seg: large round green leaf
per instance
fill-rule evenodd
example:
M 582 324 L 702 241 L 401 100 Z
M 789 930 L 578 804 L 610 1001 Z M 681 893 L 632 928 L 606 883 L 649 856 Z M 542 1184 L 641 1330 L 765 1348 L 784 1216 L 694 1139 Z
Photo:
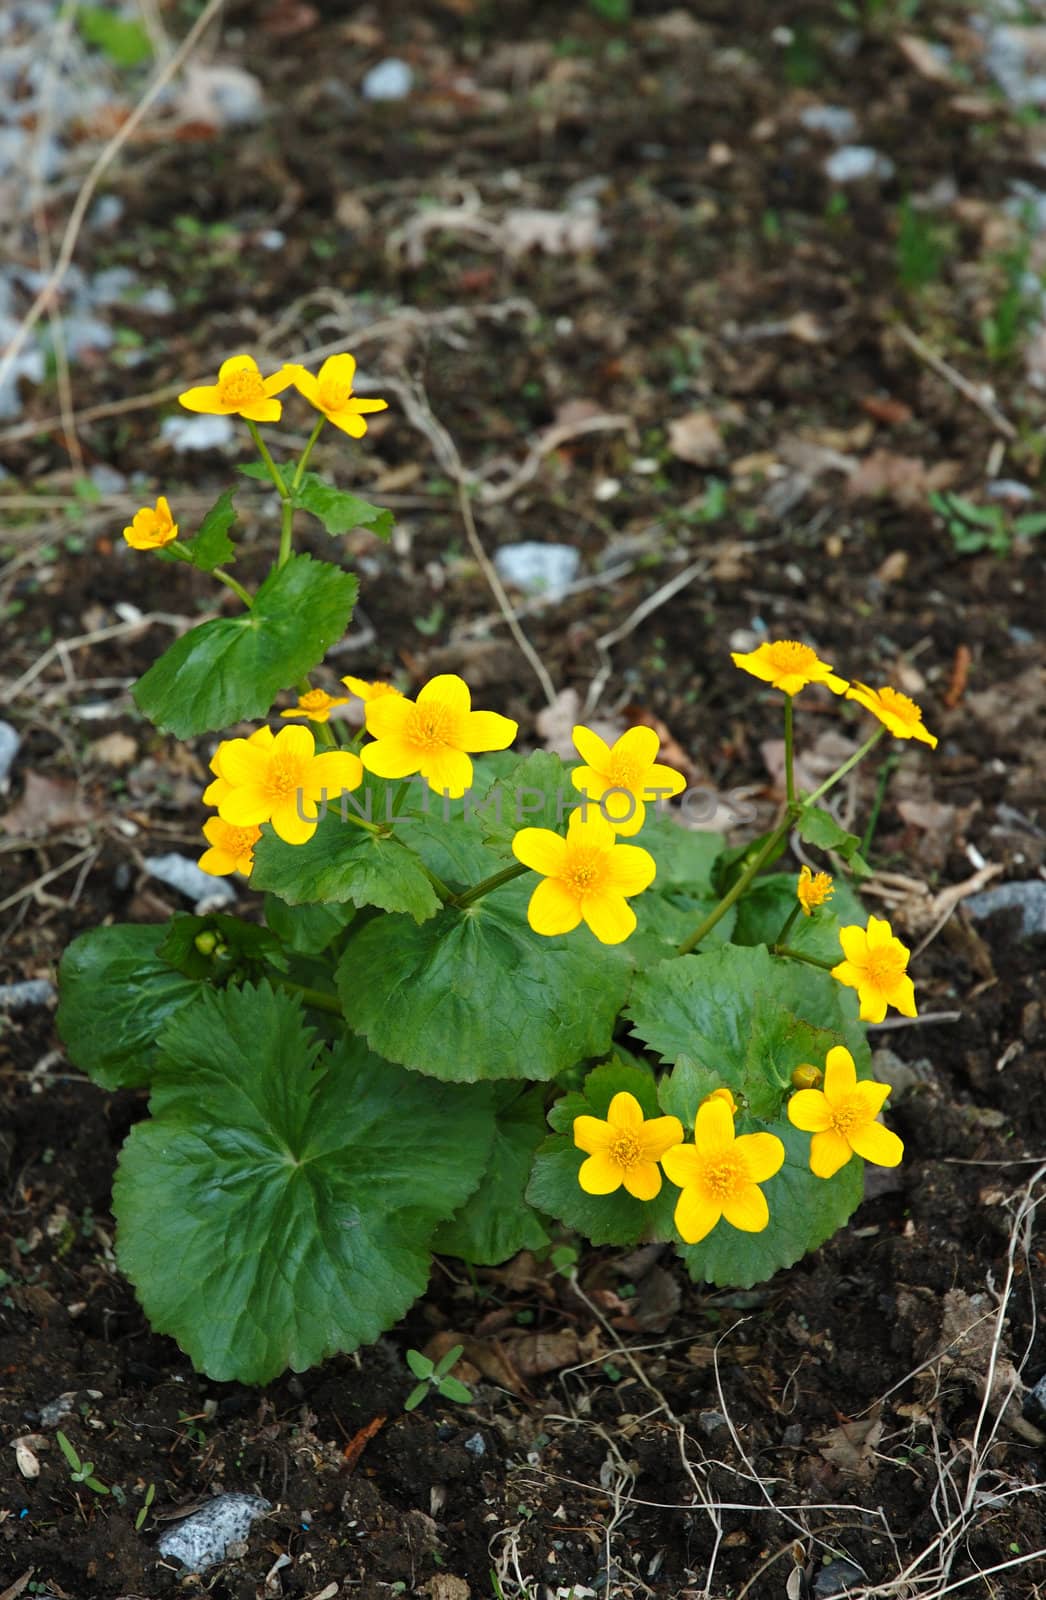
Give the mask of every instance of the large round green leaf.
M 325 1052 L 305 1026 L 297 1001 L 263 984 L 203 995 L 170 1023 L 161 1041 L 165 1064 L 151 1097 L 151 1119 L 134 1127 L 121 1155 L 112 1204 L 118 1223 L 117 1254 L 154 1329 L 174 1336 L 199 1369 L 216 1379 L 264 1384 L 287 1368 L 302 1371 L 330 1355 L 372 1341 L 401 1317 L 427 1284 L 431 1236 L 476 1187 L 487 1160 L 493 1125 L 489 1091 L 441 1085 L 380 1060 L 354 1039 Z

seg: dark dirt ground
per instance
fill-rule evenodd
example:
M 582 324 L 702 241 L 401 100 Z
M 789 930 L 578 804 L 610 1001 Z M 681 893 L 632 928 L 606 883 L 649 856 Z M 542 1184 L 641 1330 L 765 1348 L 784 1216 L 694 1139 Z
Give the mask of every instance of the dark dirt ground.
M 1 826 L 0 976 L 50 978 L 70 937 L 103 919 L 155 921 L 186 904 L 143 872 L 145 854 L 201 849 L 199 795 L 211 744 L 183 748 L 138 721 L 126 688 L 171 636 L 138 613 L 190 618 L 213 603 L 204 581 L 131 553 L 118 533 L 137 505 L 165 491 L 186 521 L 229 481 L 220 455 L 176 456 L 157 436 L 174 392 L 241 347 L 288 359 L 325 345 L 352 349 L 391 405 L 356 458 L 325 443 L 318 463 L 398 510 L 397 539 L 344 541 L 363 578 L 362 616 L 334 668 L 419 683 L 436 670 L 459 670 L 535 744 L 552 737 L 539 684 L 506 632 L 464 536 L 435 417 L 481 484 L 473 500 L 486 550 L 522 537 L 577 545 L 589 586 L 523 618 L 556 689 L 584 695 L 608 652 L 599 716 L 662 722 L 701 783 L 773 811 L 778 706 L 728 660 L 766 635 L 808 638 L 845 674 L 896 683 L 923 703 L 940 749 L 909 748 L 886 784 L 867 900 L 912 943 L 922 1023 L 879 1034 L 907 1159 L 829 1246 L 753 1293 L 705 1293 L 657 1251 L 583 1253 L 577 1286 L 531 1257 L 470 1279 L 443 1263 L 408 1320 L 378 1346 L 257 1392 L 196 1376 L 172 1342 L 151 1336 L 114 1262 L 108 1200 L 115 1155 L 144 1098 L 101 1093 L 68 1067 L 45 1008 L 0 1019 L 0 1591 L 73 1597 L 427 1595 L 436 1600 L 651 1596 L 771 1600 L 828 1580 L 821 1564 L 845 1555 L 885 1594 L 1029 1600 L 1046 1591 L 1046 1435 L 1020 1414 L 1023 1391 L 1044 1376 L 1042 1240 L 1033 1227 L 1046 1144 L 1043 936 L 1024 937 L 1013 913 L 973 923 L 956 886 L 1041 878 L 1046 857 L 1046 661 L 1042 556 L 1026 541 L 1007 554 L 961 555 L 926 497 L 941 484 L 981 499 L 986 478 L 1018 478 L 1039 493 L 1044 399 L 1026 368 L 1027 321 L 990 361 L 979 326 L 1005 303 L 1017 226 L 1002 208 L 1014 180 L 1034 178 L 1041 126 L 992 95 L 961 7 L 871 7 L 864 27 L 830 4 L 639 3 L 625 26 L 586 6 L 474 0 L 359 6 L 231 6 L 220 53 L 258 76 L 269 108 L 260 128 L 139 139 L 109 187 L 127 208 L 116 228 L 85 231 L 76 257 L 88 271 L 122 262 L 177 294 L 181 311 L 162 335 L 129 304 L 115 310 L 138 365 L 101 354 L 73 370 L 78 439 L 53 423 L 55 389 L 26 395 L 29 421 L 2 434 L 4 711 L 23 737 Z M 241 1556 L 195 1579 L 159 1562 L 154 1541 L 165 1520 L 226 1489 L 262 1493 L 275 1505 Z M 846 104 L 897 175 L 838 189 L 821 170 L 831 145 L 799 122 L 804 105 Z M 460 1341 L 475 1403 L 405 1412 L 405 1349 Z M 897 274 L 901 199 L 936 194 L 943 261 L 922 289 Z M 355 90 L 365 70 L 389 53 L 411 61 L 418 85 L 408 102 L 368 106 Z M 68 1392 L 64 1429 L 113 1495 L 73 1485 L 40 1408 Z M 853 728 L 804 697 L 800 751 L 813 766 Z M 996 400 L 1009 431 L 914 351 L 905 326 Z M 144 474 L 148 493 L 77 494 L 85 467 Z M 906 31 L 951 47 L 952 81 L 936 80 L 904 41 Z M 262 510 L 246 513 L 245 545 L 261 566 L 273 529 Z M 538 225 L 545 243 L 519 248 L 519 209 L 563 213 Z M 635 609 L 694 563 L 689 582 L 632 627 Z M 877 783 L 873 769 L 844 800 L 864 825 Z M 40 1475 L 18 1471 L 13 1441 L 28 1434 Z

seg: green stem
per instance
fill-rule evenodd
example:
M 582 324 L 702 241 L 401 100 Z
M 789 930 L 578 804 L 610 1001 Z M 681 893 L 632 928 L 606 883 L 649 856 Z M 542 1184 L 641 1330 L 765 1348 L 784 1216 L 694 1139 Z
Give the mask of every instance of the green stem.
M 457 898 L 448 885 L 419 858 L 415 856 L 416 864 L 428 880 L 444 905 L 451 904 L 458 904 Z
M 399 816 L 410 789 L 412 780 L 408 779 L 403 781 L 399 784 L 392 802 L 391 813 L 393 817 Z
M 790 912 L 785 922 L 773 943 L 773 948 L 783 945 L 796 920 L 802 909 L 801 903 L 797 902 Z
M 895 753 L 891 753 L 882 764 L 879 770 L 876 789 L 865 833 L 860 846 L 860 856 L 867 858 L 884 800 L 887 787 L 892 773 L 899 764 L 900 759 Z
M 327 420 L 325 415 L 321 413 L 306 444 L 296 467 L 292 481 L 291 490 L 292 495 L 299 487 L 303 477 L 307 463 L 316 442 Z
M 452 897 L 452 901 L 460 910 L 465 908 L 502 885 L 531 870 L 522 863 L 516 862 L 485 879 L 459 895 Z
M 294 504 L 292 499 L 288 498 L 283 501 L 282 508 L 280 542 L 277 563 L 277 570 L 281 569 L 289 561 L 292 551 L 292 538 L 294 511 Z
M 215 567 L 210 574 L 218 581 L 237 595 L 246 608 L 250 609 L 253 605 L 253 596 L 237 580 L 220 568 Z
M 793 705 L 793 697 L 786 694 L 784 712 L 785 765 L 786 779 L 787 803 L 790 809 L 794 808 L 796 801 L 794 768 Z
M 862 746 L 811 794 L 805 797 L 804 804 L 813 804 L 840 781 L 846 774 L 864 758 L 885 735 L 888 729 L 881 725 Z
M 819 959 L 776 942 L 770 948 L 771 954 L 781 957 L 795 960 L 830 972 L 839 963 Z
M 767 841 L 763 848 L 740 876 L 715 909 L 706 916 L 694 931 L 677 949 L 677 955 L 692 953 L 730 908 L 745 892 L 764 864 L 776 854 L 787 835 L 794 820 L 793 812 L 790 808 L 783 822 Z
M 305 1004 L 315 1009 L 342 1016 L 343 1012 L 341 1004 L 337 997 L 303 985 L 281 975 L 271 974 L 271 980 L 280 988 L 300 996 Z
M 281 499 L 286 502 L 291 498 L 291 494 L 286 485 L 275 462 L 264 441 L 256 424 L 251 419 L 245 419 L 247 426 L 257 450 Z

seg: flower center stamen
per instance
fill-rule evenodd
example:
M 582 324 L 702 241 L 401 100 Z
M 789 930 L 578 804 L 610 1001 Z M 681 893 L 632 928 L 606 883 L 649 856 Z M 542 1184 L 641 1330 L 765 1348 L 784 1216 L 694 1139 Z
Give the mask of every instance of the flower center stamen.
M 284 800 L 301 787 L 302 772 L 300 760 L 277 756 L 271 761 L 267 777 L 266 788 L 269 796 L 274 800 Z
M 405 731 L 407 741 L 417 749 L 424 751 L 430 751 L 452 742 L 451 737 L 455 718 L 447 707 L 441 705 L 415 706 L 408 718 Z
M 891 687 L 887 686 L 880 691 L 880 698 L 886 709 L 902 720 L 911 725 L 922 721 L 922 711 L 910 698 Z
M 299 703 L 304 708 L 314 709 L 323 707 L 327 700 L 326 692 L 319 689 L 313 689 L 301 695 Z
M 866 1119 L 858 1101 L 846 1101 L 839 1105 L 834 1107 L 832 1111 L 832 1128 L 846 1138 L 853 1132 L 858 1125 Z
M 802 672 L 816 660 L 816 655 L 812 648 L 800 642 L 785 640 L 772 643 L 769 652 L 769 659 L 774 670 L 780 673 Z
M 605 851 L 596 848 L 576 847 L 569 856 L 564 877 L 566 883 L 576 895 L 581 896 L 599 889 L 605 874 Z
M 345 381 L 326 378 L 317 388 L 317 399 L 321 410 L 328 411 L 337 411 L 342 409 L 346 404 L 351 394 L 351 383 Z
M 709 1162 L 704 1171 L 704 1181 L 707 1191 L 718 1200 L 730 1199 L 745 1181 L 746 1175 L 739 1160 L 736 1155 L 725 1155 Z
M 265 398 L 263 381 L 259 373 L 247 370 L 234 373 L 220 382 L 220 398 L 222 405 L 239 406 L 257 401 Z
M 636 759 L 625 756 L 614 757 L 610 765 L 608 776 L 613 787 L 629 790 L 638 787 L 641 775 L 640 763 Z
M 880 988 L 893 984 L 903 973 L 905 964 L 904 959 L 895 952 L 889 949 L 869 952 L 865 969 L 867 976 L 871 983 Z
M 642 1154 L 639 1142 L 635 1134 L 628 1132 L 621 1132 L 610 1146 L 610 1156 L 621 1168 L 630 1169 L 638 1163 Z

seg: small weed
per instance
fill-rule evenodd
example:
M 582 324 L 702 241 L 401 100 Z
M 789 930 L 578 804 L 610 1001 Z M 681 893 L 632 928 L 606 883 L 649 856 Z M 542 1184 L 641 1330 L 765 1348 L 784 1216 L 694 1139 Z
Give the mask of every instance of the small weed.
M 140 1532 L 146 1520 L 155 1497 L 155 1483 L 150 1483 L 147 1488 L 143 1504 L 137 1514 L 135 1521 L 135 1532 Z
M 909 198 L 905 198 L 899 207 L 896 255 L 898 275 L 902 288 L 911 294 L 917 295 L 939 279 L 946 255 L 946 245 L 940 231 L 926 215 L 915 208 Z
M 411 1411 L 423 1402 L 433 1388 L 442 1398 L 464 1404 L 470 1403 L 472 1398 L 469 1389 L 458 1380 L 448 1375 L 462 1354 L 464 1346 L 460 1344 L 453 1347 L 436 1363 L 416 1350 L 410 1348 L 406 1353 L 406 1361 L 412 1373 L 420 1380 L 405 1401 L 404 1410 Z
M 1001 505 L 983 506 L 955 494 L 936 493 L 930 496 L 930 505 L 943 518 L 957 553 L 972 554 L 987 550 L 1000 555 L 1009 555 L 1017 540 L 1033 538 L 1046 531 L 1046 513 L 1036 512 L 1014 516 Z
M 70 1481 L 75 1484 L 82 1483 L 93 1492 L 100 1495 L 110 1494 L 110 1489 L 94 1476 L 94 1463 L 82 1460 L 72 1443 L 60 1429 L 56 1435 L 59 1447 L 70 1469 Z

